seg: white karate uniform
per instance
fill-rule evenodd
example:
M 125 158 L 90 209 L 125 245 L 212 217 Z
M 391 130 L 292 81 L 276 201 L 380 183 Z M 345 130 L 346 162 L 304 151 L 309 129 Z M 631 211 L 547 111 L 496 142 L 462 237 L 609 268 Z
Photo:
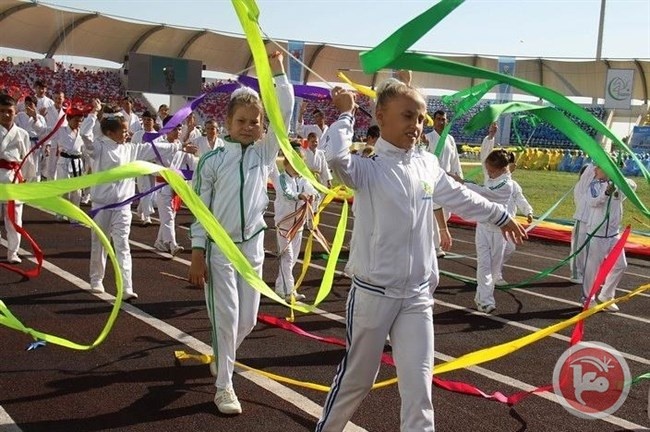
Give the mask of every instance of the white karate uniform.
M 60 128 L 56 133 L 52 139 L 52 143 L 51 152 L 58 154 L 56 166 L 56 179 L 64 179 L 81 176 L 85 173 L 82 154 L 84 143 L 80 132 L 81 126 L 78 131 L 74 131 L 67 125 Z M 67 199 L 79 207 L 81 199 L 81 190 L 75 190 L 67 194 Z
M 496 306 L 494 291 L 496 281 L 495 276 L 500 273 L 502 268 L 506 244 L 506 240 L 498 226 L 491 223 L 484 223 L 478 222 L 476 229 L 475 239 L 477 254 L 477 292 L 475 296 L 475 302 L 479 307 Z M 483 187 L 473 184 L 467 184 L 468 187 L 493 202 L 501 204 L 507 207 L 512 198 L 514 188 L 510 173 L 507 172 L 494 179 L 489 179 Z
M 320 142 L 322 136 L 326 134 L 328 127 L 326 124 L 322 130 L 319 125 L 313 124 L 305 125 L 303 121 L 297 124 L 296 130 L 296 134 L 306 139 L 310 133 L 315 133 Z
M 433 250 L 433 217 L 434 201 L 470 220 L 490 221 L 504 226 L 510 220 L 504 207 L 489 202 L 444 174 L 434 156 L 418 147 L 408 151 L 398 148 L 381 138 L 375 144 L 376 155 L 370 158 L 352 157 L 348 149 L 353 136 L 354 117 L 350 113 L 344 113 L 330 127 L 327 160 L 335 175 L 355 191 L 355 224 L 353 232 L 354 247 L 351 251 L 354 275 L 347 303 L 347 346 L 345 356 L 338 369 L 315 431 L 342 431 L 376 379 L 384 344 L 389 334 L 396 364 L 401 402 L 401 432 L 434 431 L 434 417 L 431 392 L 433 360 L 433 328 L 431 283 L 437 284 L 437 262 Z
M 282 222 L 285 217 L 307 204 L 299 198 L 300 194 L 317 196 L 317 192 L 305 178 L 299 176 L 294 177 L 284 172 L 272 177 L 275 191 L 274 212 L 275 216 L 277 247 L 280 262 L 278 274 L 275 284 L 275 290 L 278 295 L 286 297 L 293 291 L 295 284 L 293 273 L 293 268 L 299 256 L 303 231 L 302 226 L 290 243 L 285 235 L 296 222 L 296 218 Z
M 187 139 L 184 140 L 184 142 L 188 142 L 187 141 L 191 142 L 197 139 L 202 136 L 201 130 L 199 128 L 195 127 L 188 134 L 187 129 L 187 125 L 183 124 L 179 135 L 179 139 L 186 136 L 187 133 L 188 135 Z
M 121 114 L 126 120 L 128 125 L 128 129 L 130 133 L 134 134 L 139 131 L 143 129 L 141 122 L 136 113 L 132 111 L 129 115 L 125 110 L 121 110 Z
M 516 181 L 512 180 L 513 191 L 511 199 L 508 203 L 507 208 L 508 213 L 513 219 L 516 215 L 518 209 L 521 214 L 528 215 L 533 215 L 533 209 L 532 207 L 524 195 L 521 186 Z M 494 280 L 495 282 L 503 279 L 502 273 L 504 264 L 509 261 L 509 260 L 516 249 L 516 245 L 511 240 L 507 240 L 505 246 L 504 256 L 502 261 L 502 265 L 498 272 L 494 276 Z
M 14 124 L 9 130 L 0 125 L 0 163 L 3 165 L 15 165 L 20 164 L 30 150 L 30 141 L 28 132 Z M 4 216 L 4 224 L 7 235 L 7 258 L 9 259 L 17 254 L 20 247 L 21 236 L 15 229 L 10 219 L 7 202 L 2 202 L 2 212 Z M 0 183 L 13 183 L 16 170 L 5 167 L 0 167 Z M 23 177 L 30 177 L 35 175 L 34 165 L 28 159 L 20 170 Z M 22 203 L 15 201 L 15 221 L 18 226 L 22 226 Z
M 620 237 L 619 231 L 623 213 L 623 202 L 626 196 L 618 190 L 610 196 L 605 194 L 609 181 L 598 180 L 593 177 L 583 198 L 586 202 L 586 206 L 589 213 L 589 219 L 587 223 L 587 233 L 595 232 L 589 244 L 589 249 L 586 255 L 582 295 L 583 300 L 587 297 L 594 283 L 597 274 L 604 260 L 611 251 Z M 603 284 L 597 299 L 604 301 L 614 298 L 616 288 L 622 279 L 627 266 L 624 249 Z M 636 188 L 636 184 L 630 180 L 627 180 L 631 187 Z M 606 218 L 604 225 L 596 230 L 597 226 Z
M 209 141 L 207 136 L 198 136 L 192 140 L 192 144 L 198 147 L 198 152 L 194 155 L 198 158 L 217 148 L 225 146 L 223 141 L 219 136 L 215 137 L 215 142 L 212 146 Z
M 48 180 L 55 180 L 57 171 L 57 162 L 58 156 L 56 150 L 56 146 L 53 141 L 56 136 L 56 132 L 49 141 L 43 145 L 51 145 L 49 156 L 45 158 L 45 166 L 42 172 Z M 57 109 L 53 104 L 47 107 L 47 111 L 45 117 L 47 128 L 47 130 L 44 136 L 53 131 L 61 116 L 66 116 L 62 108 Z M 61 129 L 67 126 L 67 119 L 64 119 L 61 125 Z
M 264 231 L 266 227 L 263 215 L 268 203 L 267 184 L 271 167 L 275 164 L 278 151 L 278 143 L 273 131 L 269 131 L 262 140 L 245 147 L 225 137 L 223 146 L 208 153 L 201 158 L 194 176 L 194 189 L 225 229 L 255 270 L 261 276 L 264 257 Z M 223 389 L 231 386 L 237 348 L 256 325 L 260 293 L 247 284 L 208 236 L 202 225 L 196 220 L 191 227 L 192 248 L 205 249 L 209 276 L 205 289 L 207 309 L 212 325 L 212 344 L 216 359 L 218 372 L 215 384 L 217 388 Z M 293 88 L 285 75 L 275 77 L 276 88 L 285 125 L 289 124 L 294 104 Z
M 127 164 L 136 160 L 149 160 L 155 156 L 151 144 L 126 143 L 120 144 L 103 135 L 94 140 L 94 134 L 90 133 L 96 120 L 96 116 L 92 113 L 80 128 L 80 133 L 84 141 L 86 151 L 91 161 L 92 171 L 96 173 Z M 134 291 L 132 281 L 132 258 L 130 252 L 129 238 L 132 215 L 130 205 L 115 208 L 103 209 L 96 214 L 93 219 L 112 241 L 123 280 L 124 292 L 131 295 Z M 99 184 L 91 187 L 91 193 L 93 197 L 92 208 L 95 209 L 124 201 L 135 194 L 135 183 L 133 179 L 129 178 L 110 183 Z M 107 253 L 94 231 L 91 234 L 91 252 L 89 273 L 91 288 L 103 288 L 102 282 L 105 275 Z M 161 153 L 174 154 L 179 150 L 180 145 L 160 143 L 158 148 Z
M 155 213 L 154 204 L 157 191 L 156 191 L 140 197 L 136 211 L 143 222 L 145 220 Z M 155 180 L 155 176 L 151 175 L 145 175 L 143 176 L 137 176 L 136 181 L 137 189 L 140 194 L 151 190 L 154 186 Z M 148 132 L 141 128 L 132 137 L 131 142 L 140 144 L 144 143 L 144 134 Z M 148 160 L 150 162 L 157 163 L 159 162 L 155 154 L 152 159 Z M 155 133 L 157 131 L 153 130 L 149 132 Z
M 179 246 L 176 240 L 175 221 L 176 211 L 172 205 L 174 193 L 170 186 L 167 185 L 158 190 L 156 197 L 156 201 L 160 222 L 156 242 L 164 245 L 172 251 Z M 191 154 L 180 151 L 183 144 L 176 139 L 173 144 L 179 151 L 172 154 L 161 154 L 165 166 L 175 170 L 186 169 L 186 165 L 192 164 L 192 156 Z M 162 184 L 166 183 L 162 177 L 156 177 L 156 185 Z M 164 136 L 161 141 L 155 140 L 156 145 L 167 142 Z
M 574 187 L 573 194 L 575 209 L 573 216 L 574 222 L 571 239 L 571 254 L 573 255 L 587 240 L 588 231 L 587 226 L 591 209 L 587 206 L 587 202 L 585 196 L 589 189 L 589 183 L 593 180 L 595 167 L 593 164 L 588 164 Z M 570 262 L 572 279 L 577 280 L 583 280 L 586 257 L 590 246 L 588 243 Z
M 439 165 L 442 170 L 447 173 L 455 174 L 463 178 L 463 174 L 456 145 L 455 140 L 449 133 L 447 136 L 439 158 Z M 434 129 L 433 131 L 425 135 L 428 142 L 427 150 L 434 155 L 440 136 Z M 441 251 L 440 244 L 441 239 L 437 222 L 434 217 L 434 223 L 436 227 L 434 230 L 434 245 L 436 251 Z M 451 214 L 448 210 L 443 208 L 443 213 L 446 221 L 450 219 Z
M 16 125 L 28 132 L 30 140 L 30 151 L 38 142 L 40 136 L 45 136 L 47 132 L 47 126 L 45 118 L 41 115 L 37 113 L 35 119 L 31 117 L 24 112 L 20 112 L 16 114 L 15 123 Z M 26 181 L 40 181 L 40 177 L 42 166 L 43 152 L 42 147 L 30 154 L 30 160 L 34 167 L 34 176 L 31 178 L 25 178 Z
M 314 174 L 319 183 L 327 186 L 328 182 L 332 180 L 332 176 L 329 169 L 326 159 L 325 154 L 322 150 L 317 148 L 313 151 L 308 148 L 302 150 L 303 154 L 304 154 L 306 163 L 309 168 Z
M 194 157 L 192 169 L 194 171 L 196 171 L 200 158 L 204 155 L 217 148 L 225 146 L 223 140 L 217 136 L 215 140 L 213 147 L 206 136 L 200 136 L 191 141 L 193 145 L 197 146 L 198 150 Z

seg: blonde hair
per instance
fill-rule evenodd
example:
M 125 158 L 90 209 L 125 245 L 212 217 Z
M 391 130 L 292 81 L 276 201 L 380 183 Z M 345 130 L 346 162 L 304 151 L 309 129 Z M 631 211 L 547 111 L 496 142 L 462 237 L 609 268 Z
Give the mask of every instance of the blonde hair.
M 426 108 L 426 103 L 424 97 L 414 88 L 394 78 L 389 78 L 381 83 L 376 90 L 377 96 L 377 108 L 380 108 L 396 97 L 404 95 L 415 99 L 419 99 Z
M 254 90 L 248 87 L 241 87 L 232 93 L 227 109 L 227 117 L 232 118 L 237 108 L 241 106 L 250 105 L 257 106 L 262 114 L 263 112 L 263 107 L 258 93 Z

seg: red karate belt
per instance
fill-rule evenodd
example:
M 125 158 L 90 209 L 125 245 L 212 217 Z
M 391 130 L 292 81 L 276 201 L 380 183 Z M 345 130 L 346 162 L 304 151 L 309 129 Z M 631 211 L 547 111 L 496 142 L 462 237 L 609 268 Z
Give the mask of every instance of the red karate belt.
M 24 228 L 16 223 L 16 206 L 15 201 L 12 200 L 7 202 L 7 215 L 13 227 L 19 234 L 27 239 L 32 249 L 33 254 L 37 261 L 37 266 L 27 270 L 23 270 L 10 264 L 0 263 L 0 268 L 5 268 L 21 275 L 27 278 L 32 278 L 39 275 L 42 267 L 43 257 L 42 251 L 38 245 Z M 14 173 L 14 177 L 13 182 L 23 183 L 24 181 L 20 170 L 22 163 L 15 161 L 9 161 L 4 159 L 0 159 L 0 169 L 5 169 Z
M 177 195 L 175 191 L 172 190 L 172 193 L 171 206 L 174 211 L 174 212 L 178 212 L 181 208 L 182 204 L 182 199 Z M 167 184 L 167 181 L 161 176 L 156 176 L 155 179 L 156 182 L 161 183 Z

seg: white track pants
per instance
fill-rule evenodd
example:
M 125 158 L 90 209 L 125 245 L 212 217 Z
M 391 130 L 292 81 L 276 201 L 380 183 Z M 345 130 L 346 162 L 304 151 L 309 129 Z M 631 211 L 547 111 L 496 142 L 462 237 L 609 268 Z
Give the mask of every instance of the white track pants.
M 279 295 L 286 296 L 290 294 L 294 289 L 295 281 L 293 274 L 293 269 L 298 258 L 301 246 L 303 230 L 298 231 L 290 244 L 285 237 L 280 234 L 280 231 L 276 230 L 276 234 L 279 257 L 279 264 L 278 275 L 275 284 L 275 290 Z
M 83 165 L 80 163 L 81 159 L 70 159 L 59 157 L 56 167 L 56 180 L 65 179 L 74 177 L 70 170 L 70 164 L 74 163 L 77 167 L 77 171 L 80 172 L 80 167 Z M 78 207 L 80 204 L 82 192 L 81 190 L 75 190 L 67 193 L 67 199 Z
M 572 231 L 571 242 L 571 253 L 572 255 L 584 244 L 587 239 L 588 230 L 585 223 L 575 219 L 574 227 Z M 585 271 L 585 260 L 591 243 L 586 246 L 570 261 L 571 275 L 572 279 L 583 279 Z
M 209 268 L 209 277 L 205 290 L 207 310 L 212 324 L 212 343 L 213 351 L 217 359 L 218 374 L 215 384 L 218 388 L 225 388 L 232 385 L 232 378 L 237 349 L 245 338 L 253 329 L 256 323 L 260 300 L 260 293 L 251 287 L 234 268 L 218 248 L 213 243 L 209 243 L 206 257 Z M 256 237 L 236 245 L 261 277 L 264 257 L 264 232 L 262 231 Z
M 156 199 L 160 222 L 157 238 L 157 241 L 166 245 L 171 249 L 177 246 L 175 227 L 175 219 L 176 213 L 172 207 L 173 190 L 168 186 L 159 189 Z
M 5 228 L 7 235 L 7 259 L 13 255 L 18 253 L 20 246 L 21 236 L 15 229 L 9 218 L 8 205 L 5 201 L 2 205 L 2 210 Z M 23 204 L 15 201 L 15 220 L 17 225 L 22 227 L 22 220 Z
M 100 211 L 95 215 L 94 220 L 97 224 L 112 241 L 122 278 L 125 292 L 133 292 L 132 279 L 132 258 L 130 252 L 129 239 L 132 215 L 129 205 L 114 209 L 105 209 Z M 104 279 L 107 260 L 107 253 L 94 231 L 92 231 L 91 236 L 90 279 L 91 286 L 101 283 Z
M 434 416 L 431 393 L 434 346 L 432 307 L 433 299 L 428 289 L 416 296 L 409 298 L 390 298 L 369 293 L 353 285 L 348 297 L 346 318 L 347 322 L 346 353 L 338 368 L 324 406 L 323 412 L 316 428 L 316 432 L 341 432 L 373 385 L 377 375 L 386 338 L 389 334 L 396 366 L 401 404 L 401 432 L 423 432 L 434 431 Z
M 140 198 L 139 203 L 137 207 L 137 213 L 144 219 L 151 216 L 154 212 L 154 205 L 153 207 L 154 195 L 158 194 L 155 192 L 146 195 Z M 136 182 L 139 193 L 144 193 L 151 189 L 154 185 L 153 177 L 150 174 L 145 176 L 140 176 L 136 178 Z
M 495 281 L 494 275 L 500 273 L 503 263 L 506 241 L 501 232 L 488 229 L 482 224 L 477 224 L 475 239 L 477 254 L 477 292 L 475 298 L 475 302 L 480 306 L 496 305 L 494 294 Z
M 608 238 L 603 238 L 593 237 L 589 245 L 589 250 L 586 259 L 583 286 L 583 298 L 586 298 L 594 283 L 597 273 L 603 262 L 621 236 L 619 236 Z M 612 299 L 615 295 L 615 290 L 622 278 L 627 267 L 625 252 L 623 251 L 617 260 L 614 266 L 602 286 L 600 297 L 606 299 Z

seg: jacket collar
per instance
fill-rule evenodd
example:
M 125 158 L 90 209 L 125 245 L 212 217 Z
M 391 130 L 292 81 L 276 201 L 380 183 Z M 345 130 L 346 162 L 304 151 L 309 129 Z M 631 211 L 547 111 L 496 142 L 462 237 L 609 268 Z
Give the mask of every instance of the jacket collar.
M 377 141 L 375 145 L 375 154 L 382 156 L 387 157 L 405 162 L 409 161 L 414 155 L 420 151 L 419 147 L 416 144 L 412 149 L 407 150 L 397 147 L 380 137 Z

